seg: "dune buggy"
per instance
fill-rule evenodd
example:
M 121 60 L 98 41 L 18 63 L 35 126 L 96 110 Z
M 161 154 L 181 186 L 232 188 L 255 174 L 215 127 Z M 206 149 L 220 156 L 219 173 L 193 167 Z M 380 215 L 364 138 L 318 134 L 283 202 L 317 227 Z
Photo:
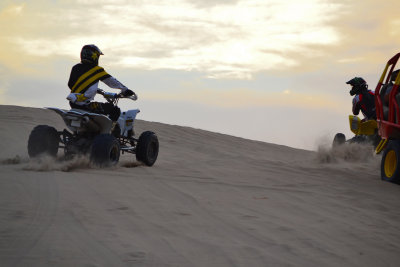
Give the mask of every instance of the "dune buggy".
M 400 80 L 400 71 L 395 69 L 400 57 L 400 53 L 398 53 L 388 61 L 375 90 L 375 100 L 377 116 L 378 132 L 382 139 L 376 149 L 376 153 L 378 154 L 383 151 L 381 163 L 381 178 L 386 181 L 397 183 L 400 183 L 400 100 L 399 88 Z

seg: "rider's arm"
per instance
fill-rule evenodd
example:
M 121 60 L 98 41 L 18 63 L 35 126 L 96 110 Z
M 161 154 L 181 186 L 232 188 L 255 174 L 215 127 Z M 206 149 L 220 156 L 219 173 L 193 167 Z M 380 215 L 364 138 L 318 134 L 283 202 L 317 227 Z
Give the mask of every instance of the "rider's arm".
M 102 80 L 106 85 L 112 88 L 119 89 L 121 89 L 121 92 L 124 93 L 124 92 L 129 89 L 125 86 L 115 78 L 111 76 Z
M 352 110 L 354 115 L 358 115 L 361 108 L 361 105 L 359 95 L 356 95 L 353 99 L 353 105 Z
M 78 68 L 75 66 L 73 67 L 72 67 L 70 75 L 68 82 L 68 86 L 71 90 L 73 88 L 74 84 L 77 80 L 79 77 L 77 76 L 78 74 L 76 69 Z

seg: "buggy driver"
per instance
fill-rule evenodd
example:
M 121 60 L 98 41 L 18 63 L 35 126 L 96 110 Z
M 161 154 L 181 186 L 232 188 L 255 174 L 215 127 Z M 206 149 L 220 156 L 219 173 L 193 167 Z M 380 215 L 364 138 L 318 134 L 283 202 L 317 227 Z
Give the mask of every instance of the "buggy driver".
M 371 119 L 376 120 L 376 112 L 374 94 L 371 90 L 368 90 L 368 86 L 366 82 L 362 77 L 356 77 L 345 83 L 352 86 L 352 88 L 349 92 L 351 96 L 354 96 L 353 101 L 353 105 L 352 110 L 354 115 L 358 115 L 360 111 L 364 114 L 365 120 L 369 120 Z

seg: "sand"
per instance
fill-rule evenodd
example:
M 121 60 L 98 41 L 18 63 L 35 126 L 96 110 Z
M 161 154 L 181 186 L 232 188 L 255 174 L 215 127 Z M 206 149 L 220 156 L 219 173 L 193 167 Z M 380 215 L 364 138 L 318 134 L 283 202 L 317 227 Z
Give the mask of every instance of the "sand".
M 46 158 L 39 160 L 29 160 L 26 147 L 29 133 L 36 124 L 48 124 L 64 130 L 63 120 L 54 112 L 42 109 L 0 105 L 0 266 L 400 266 L 400 186 L 380 181 L 380 157 L 373 155 L 371 148 L 357 145 L 333 151 L 325 147 L 316 152 L 265 143 L 191 128 L 137 120 L 136 133 L 151 129 L 157 133 L 160 143 L 160 157 L 152 168 L 136 163 L 134 156 L 125 153 L 116 167 L 104 169 L 94 168 L 84 156 L 68 162 Z

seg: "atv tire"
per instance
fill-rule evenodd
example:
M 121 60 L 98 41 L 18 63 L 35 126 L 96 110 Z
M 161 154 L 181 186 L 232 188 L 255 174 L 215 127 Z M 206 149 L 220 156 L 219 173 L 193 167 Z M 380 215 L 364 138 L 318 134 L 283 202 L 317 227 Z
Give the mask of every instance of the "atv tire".
M 333 148 L 337 147 L 344 144 L 346 142 L 346 138 L 344 134 L 342 133 L 337 133 L 334 138 L 332 145 Z
M 52 127 L 45 125 L 37 125 L 31 132 L 29 136 L 28 143 L 28 153 L 31 158 L 33 158 L 43 154 L 46 154 L 52 157 L 56 157 L 59 147 L 60 137 L 56 129 Z
M 159 148 L 159 144 L 157 135 L 153 132 L 149 131 L 146 131 L 141 134 L 137 143 L 136 150 L 136 159 L 141 162 L 142 162 L 148 166 L 152 166 L 155 163 L 158 156 Z
M 381 176 L 382 180 L 391 182 L 399 184 L 400 182 L 400 141 L 396 140 L 390 140 L 382 156 L 381 165 Z
M 113 135 L 107 134 L 100 134 L 94 138 L 92 145 L 90 158 L 91 162 L 101 167 L 106 167 L 115 165 L 118 163 L 120 155 L 120 146 L 119 142 Z

